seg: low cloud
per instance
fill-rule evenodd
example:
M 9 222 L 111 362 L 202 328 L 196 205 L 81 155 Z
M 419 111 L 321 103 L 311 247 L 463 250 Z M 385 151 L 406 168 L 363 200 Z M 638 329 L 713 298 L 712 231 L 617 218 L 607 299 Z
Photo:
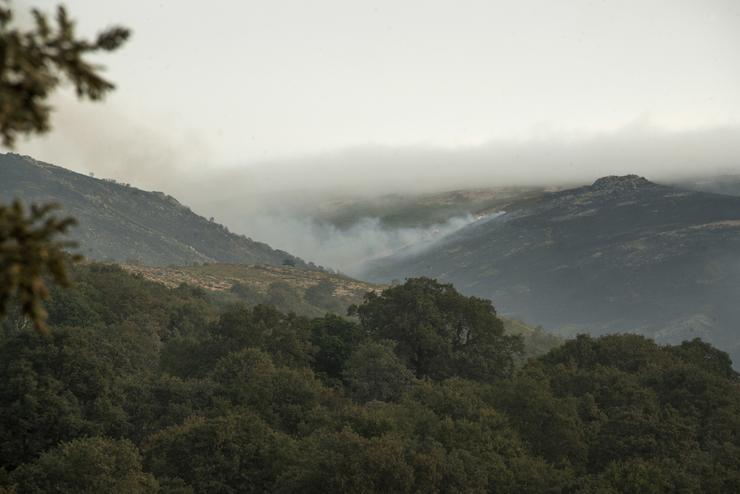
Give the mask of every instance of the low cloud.
M 337 197 L 345 204 L 357 199 L 377 198 L 387 194 L 411 195 L 431 192 L 494 186 L 556 186 L 586 184 L 604 175 L 636 173 L 655 181 L 668 182 L 692 176 L 733 173 L 740 174 L 740 126 L 725 126 L 711 129 L 667 132 L 642 121 L 613 132 L 591 134 L 547 135 L 521 140 L 494 140 L 478 146 L 456 148 L 363 146 L 327 153 L 228 168 L 221 166 L 219 152 L 195 136 L 178 131 L 165 120 L 143 124 L 121 111 L 118 119 L 110 107 L 98 114 L 95 105 L 79 105 L 62 99 L 54 135 L 20 144 L 19 151 L 45 161 L 139 186 L 172 194 L 195 211 L 228 226 L 232 230 L 289 251 L 314 262 L 352 272 L 364 260 L 389 253 L 406 245 L 426 243 L 471 221 L 465 214 L 430 228 L 390 228 L 371 215 L 357 217 L 356 223 L 342 229 L 319 219 L 320 209 Z
M 494 140 L 479 146 L 455 148 L 365 146 L 333 153 L 250 167 L 255 178 L 266 189 L 284 190 L 331 189 L 370 194 L 403 191 L 428 191 L 486 185 L 547 185 L 588 182 L 605 175 L 636 173 L 658 180 L 720 172 L 740 172 L 740 126 L 730 126 L 701 130 L 664 132 L 640 121 L 616 131 L 592 134 L 551 135 L 522 140 Z
M 558 186 L 588 183 L 604 175 L 637 173 L 655 181 L 671 181 L 693 176 L 740 172 L 740 127 L 725 127 L 702 131 L 664 132 L 641 123 L 614 132 L 585 136 L 553 136 L 521 141 L 492 141 L 482 146 L 454 149 L 366 146 L 329 154 L 215 172 L 201 183 L 221 184 L 214 188 L 223 192 L 215 199 L 213 187 L 207 194 L 191 188 L 185 199 L 236 231 L 250 235 L 313 261 L 352 273 L 362 261 L 390 253 L 410 244 L 422 245 L 471 221 L 469 215 L 453 218 L 446 223 L 429 228 L 392 228 L 382 225 L 376 217 L 360 217 L 352 227 L 340 229 L 311 216 L 334 197 L 362 199 L 393 193 L 411 195 L 438 191 L 490 186 Z

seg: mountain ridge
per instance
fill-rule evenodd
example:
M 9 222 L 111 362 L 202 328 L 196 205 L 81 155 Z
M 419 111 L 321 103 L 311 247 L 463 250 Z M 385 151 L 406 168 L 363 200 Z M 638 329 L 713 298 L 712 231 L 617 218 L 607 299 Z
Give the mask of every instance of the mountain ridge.
M 302 267 L 316 267 L 286 252 L 272 248 L 268 245 L 231 232 L 225 227 L 196 214 L 173 197 L 159 191 L 149 192 L 119 182 L 86 176 L 61 167 L 16 154 L 0 154 L 0 200 L 9 201 L 18 198 L 27 203 L 38 202 L 55 202 L 62 206 L 61 214 L 75 217 L 79 224 L 69 236 L 80 243 L 81 253 L 90 259 L 110 261 L 134 261 L 149 265 L 183 265 L 202 262 L 259 263 L 278 265 L 286 263 Z
M 740 335 L 735 328 L 740 318 L 740 241 L 740 198 L 655 184 L 642 177 L 632 175 L 619 177 L 604 177 L 589 185 L 550 193 L 508 205 L 505 213 L 467 226 L 419 252 L 401 253 L 375 262 L 365 270 L 365 278 L 374 281 L 424 275 L 451 282 L 466 294 L 489 298 L 503 313 L 569 336 L 577 332 L 603 333 L 636 331 L 668 343 L 699 336 L 740 357 Z

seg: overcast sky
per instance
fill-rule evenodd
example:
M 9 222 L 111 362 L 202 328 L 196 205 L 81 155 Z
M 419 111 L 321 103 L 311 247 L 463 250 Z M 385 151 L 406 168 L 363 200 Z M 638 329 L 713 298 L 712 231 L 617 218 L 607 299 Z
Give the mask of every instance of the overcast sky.
M 740 125 L 740 1 L 734 0 L 518 0 L 514 1 L 354 0 L 235 1 L 69 0 L 65 2 L 82 31 L 91 33 L 116 22 L 133 28 L 133 38 L 123 50 L 101 59 L 119 88 L 103 105 L 76 104 L 67 96 L 57 97 L 56 131 L 44 138 L 21 142 L 19 151 L 81 171 L 93 170 L 153 184 L 152 170 L 188 171 L 260 164 L 368 146 L 456 150 L 505 141 L 522 143 L 552 138 L 576 140 L 641 125 L 662 132 L 688 132 Z M 50 10 L 58 0 L 14 0 L 17 7 L 35 5 Z

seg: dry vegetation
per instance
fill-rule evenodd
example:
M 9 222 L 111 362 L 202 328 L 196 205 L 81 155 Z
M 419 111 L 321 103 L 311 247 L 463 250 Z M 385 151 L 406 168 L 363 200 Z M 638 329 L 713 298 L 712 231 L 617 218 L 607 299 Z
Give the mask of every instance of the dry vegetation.
M 218 263 L 188 266 L 154 267 L 130 264 L 121 265 L 126 271 L 140 275 L 144 278 L 174 288 L 184 283 L 212 291 L 227 291 L 237 284 L 243 284 L 260 293 L 267 293 L 271 285 L 278 282 L 287 283 L 292 288 L 304 291 L 323 282 L 330 282 L 334 287 L 334 296 L 344 300 L 360 300 L 364 294 L 370 291 L 381 291 L 385 286 L 360 281 L 341 275 L 315 270 L 309 270 L 286 266 L 227 264 Z

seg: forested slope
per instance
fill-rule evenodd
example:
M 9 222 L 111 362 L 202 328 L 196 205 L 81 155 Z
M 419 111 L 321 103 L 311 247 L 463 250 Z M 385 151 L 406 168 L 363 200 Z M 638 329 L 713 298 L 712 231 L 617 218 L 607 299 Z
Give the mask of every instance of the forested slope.
M 640 335 L 581 336 L 517 368 L 522 341 L 506 334 L 489 301 L 461 296 L 451 286 L 420 278 L 367 297 L 350 320 L 331 315 L 311 319 L 281 313 L 267 306 L 218 306 L 204 290 L 184 286 L 172 289 L 133 276 L 114 266 L 90 265 L 77 268 L 75 288 L 54 293 L 50 308 L 51 335 L 42 337 L 13 315 L 3 322 L 0 344 L 0 492 L 219 492 L 501 492 L 505 493 L 682 492 L 737 492 L 740 488 L 740 386 L 727 355 L 697 340 L 674 346 L 660 346 Z

